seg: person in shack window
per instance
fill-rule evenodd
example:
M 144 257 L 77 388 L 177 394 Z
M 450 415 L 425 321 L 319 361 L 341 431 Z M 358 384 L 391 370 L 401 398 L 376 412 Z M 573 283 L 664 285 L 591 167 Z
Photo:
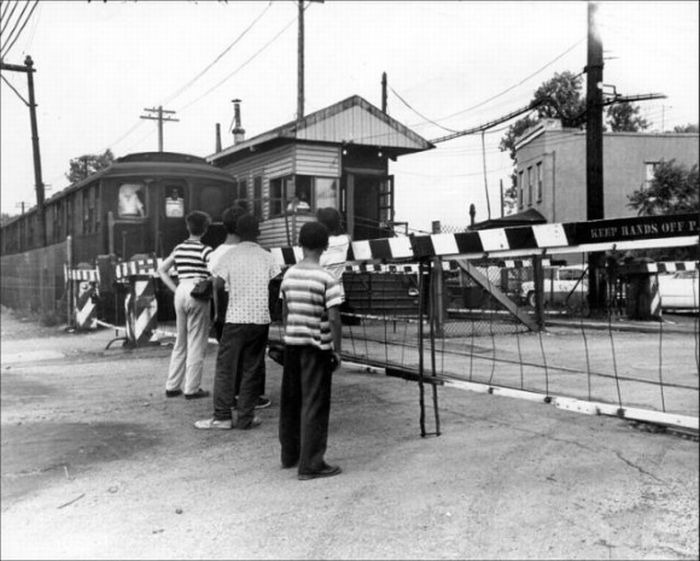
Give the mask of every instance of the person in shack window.
M 171 189 L 170 195 L 166 198 L 165 209 L 166 217 L 173 218 L 180 218 L 184 216 L 184 200 L 179 189 L 175 187 Z
M 141 217 L 145 216 L 145 208 L 142 200 L 143 192 L 143 186 L 139 184 L 122 184 L 119 189 L 119 202 L 118 211 L 120 217 Z

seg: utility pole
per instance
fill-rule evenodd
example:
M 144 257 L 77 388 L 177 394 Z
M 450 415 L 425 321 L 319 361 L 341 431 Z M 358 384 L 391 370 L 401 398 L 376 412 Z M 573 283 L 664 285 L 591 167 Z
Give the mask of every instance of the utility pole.
M 39 220 L 39 236 L 42 246 L 46 246 L 47 242 L 46 231 L 45 211 L 44 204 L 45 197 L 42 176 L 41 159 L 39 147 L 38 127 L 37 123 L 36 110 L 37 105 L 35 101 L 33 75 L 34 71 L 32 58 L 28 55 L 25 59 L 25 66 L 7 64 L 0 61 L 0 70 L 9 70 L 27 73 L 28 87 L 28 102 L 19 96 L 29 109 L 32 139 L 33 157 L 38 218 Z
M 386 113 L 387 109 L 387 75 L 385 71 L 382 74 L 381 87 L 382 85 L 381 94 L 381 107 L 383 112 Z
M 297 71 L 298 71 L 297 110 L 297 120 L 302 121 L 304 114 L 304 8 L 303 6 L 304 0 L 298 0 L 298 66 Z
M 304 112 L 304 0 L 298 0 L 298 66 L 297 70 L 298 76 L 297 99 L 297 121 L 303 120 Z M 309 2 L 319 2 L 323 3 L 324 0 L 309 0 Z
M 491 211 L 489 195 L 488 191 L 487 174 L 486 164 L 485 147 L 485 131 L 482 130 L 481 134 L 482 146 L 482 157 L 484 180 L 484 184 L 486 200 L 487 208 L 487 216 L 490 221 L 491 218 Z
M 144 111 L 158 114 L 155 117 L 150 115 L 144 116 L 140 116 L 141 119 L 158 120 L 158 151 L 163 153 L 163 122 L 177 122 L 180 120 L 169 117 L 164 117 L 163 114 L 175 114 L 175 111 L 165 110 L 160 106 L 157 108 L 144 108 Z
M 603 47 L 596 21 L 598 3 L 588 0 L 588 46 L 586 71 L 587 75 L 586 118 L 586 183 L 587 221 L 604 219 L 603 137 Z M 603 276 L 604 254 L 600 252 L 589 253 L 589 306 L 591 311 L 603 308 L 605 303 L 606 289 Z

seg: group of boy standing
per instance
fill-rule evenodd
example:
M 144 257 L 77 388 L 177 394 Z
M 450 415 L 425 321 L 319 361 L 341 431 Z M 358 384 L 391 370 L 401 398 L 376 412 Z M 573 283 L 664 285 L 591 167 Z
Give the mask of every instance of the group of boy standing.
M 197 430 L 252 429 L 261 423 L 254 410 L 271 405 L 265 394 L 265 355 L 271 318 L 269 308 L 269 283 L 282 274 L 271 254 L 257 243 L 258 220 L 240 207 L 230 207 L 221 214 L 228 238 L 215 251 L 201 242 L 211 222 L 207 213 L 193 211 L 185 218 L 190 237 L 177 246 L 158 270 L 160 278 L 174 293 L 177 329 L 165 390 L 166 397 L 176 397 L 184 393 L 185 400 L 208 397 L 209 393 L 200 387 L 210 319 L 210 302 L 195 299 L 190 293 L 196 284 L 209 278 L 213 283 L 213 322 L 219 345 L 216 361 L 213 392 L 213 417 L 195 422 Z M 344 300 L 341 274 L 350 239 L 340 231 L 340 215 L 336 209 L 328 208 L 318 210 L 317 221 L 303 224 L 298 239 L 304 258 L 285 272 L 280 285 L 284 331 L 284 362 L 280 401 L 279 435 L 282 468 L 297 468 L 298 478 L 302 480 L 333 476 L 341 472 L 340 467 L 327 464 L 324 459 L 327 444 L 332 372 L 340 366 L 341 338 L 340 306 Z M 168 273 L 173 265 L 179 274 L 177 286 Z

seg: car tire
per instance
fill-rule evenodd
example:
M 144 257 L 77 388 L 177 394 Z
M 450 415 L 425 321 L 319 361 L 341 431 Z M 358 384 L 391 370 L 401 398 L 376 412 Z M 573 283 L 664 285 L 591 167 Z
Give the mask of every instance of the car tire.
M 526 298 L 527 304 L 533 308 L 535 308 L 536 304 L 535 292 L 533 291 L 532 291 L 527 294 Z

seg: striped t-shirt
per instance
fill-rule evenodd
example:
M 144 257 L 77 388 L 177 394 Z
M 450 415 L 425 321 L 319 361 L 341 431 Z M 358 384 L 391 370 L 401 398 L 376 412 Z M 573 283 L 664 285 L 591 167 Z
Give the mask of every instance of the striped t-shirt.
M 209 277 L 209 273 L 207 265 L 212 248 L 203 244 L 199 241 L 188 239 L 175 247 L 172 254 L 179 279 L 205 279 Z
M 296 265 L 287 270 L 282 281 L 280 289 L 280 297 L 284 299 L 288 310 L 285 328 L 284 341 L 286 345 L 311 345 L 323 350 L 332 350 L 332 336 L 328 316 L 328 309 L 334 306 L 338 306 L 343 302 L 339 282 L 331 273 L 319 266 L 312 268 L 304 266 Z

